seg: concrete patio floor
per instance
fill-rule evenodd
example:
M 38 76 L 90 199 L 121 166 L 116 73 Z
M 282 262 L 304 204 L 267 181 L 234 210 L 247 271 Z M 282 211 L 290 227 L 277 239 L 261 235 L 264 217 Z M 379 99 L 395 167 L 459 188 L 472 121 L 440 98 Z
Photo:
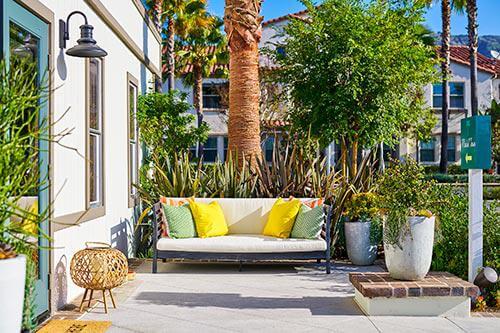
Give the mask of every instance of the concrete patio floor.
M 108 332 L 311 332 L 479 332 L 500 332 L 500 318 L 482 318 L 370 317 L 364 316 L 353 300 L 353 289 L 348 281 L 348 272 L 374 271 L 381 270 L 379 266 L 361 267 L 344 264 L 335 264 L 331 275 L 326 275 L 322 269 L 314 266 L 264 264 L 260 265 L 245 265 L 242 272 L 238 272 L 238 266 L 234 264 L 215 264 L 159 263 L 159 274 L 150 274 L 151 262 L 147 261 L 136 268 L 137 276 L 131 285 L 127 296 L 118 301 L 118 309 L 110 309 L 106 315 L 100 303 L 82 316 L 81 320 L 111 320 L 113 325 Z

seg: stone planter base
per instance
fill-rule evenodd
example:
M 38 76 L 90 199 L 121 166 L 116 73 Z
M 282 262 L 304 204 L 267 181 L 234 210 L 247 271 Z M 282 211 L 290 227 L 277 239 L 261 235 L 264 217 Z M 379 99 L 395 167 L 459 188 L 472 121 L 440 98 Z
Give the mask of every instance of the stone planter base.
M 355 289 L 355 301 L 363 312 L 367 315 L 376 316 L 423 316 L 470 317 L 470 298 L 478 295 L 479 291 L 477 287 L 449 273 L 430 273 L 421 281 L 402 281 L 391 278 L 388 273 L 350 273 L 349 278 Z

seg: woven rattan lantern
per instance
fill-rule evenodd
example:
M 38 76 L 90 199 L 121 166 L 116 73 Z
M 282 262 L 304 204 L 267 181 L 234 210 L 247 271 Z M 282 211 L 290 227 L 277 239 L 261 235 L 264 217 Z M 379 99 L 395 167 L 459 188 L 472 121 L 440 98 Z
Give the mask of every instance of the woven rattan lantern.
M 111 290 L 112 289 L 121 285 L 127 280 L 128 264 L 127 259 L 123 253 L 118 250 L 111 248 L 110 244 L 95 242 L 86 242 L 86 248 L 77 252 L 73 257 L 71 261 L 70 270 L 71 277 L 74 283 L 81 288 L 85 288 L 85 292 L 80 305 L 80 312 L 83 308 L 84 302 L 88 300 L 88 307 L 90 307 L 94 290 L 98 290 L 102 291 L 103 300 L 105 311 L 107 314 L 106 291 L 109 293 L 113 305 L 116 309 L 116 305 Z M 88 299 L 86 298 L 90 290 L 90 295 Z

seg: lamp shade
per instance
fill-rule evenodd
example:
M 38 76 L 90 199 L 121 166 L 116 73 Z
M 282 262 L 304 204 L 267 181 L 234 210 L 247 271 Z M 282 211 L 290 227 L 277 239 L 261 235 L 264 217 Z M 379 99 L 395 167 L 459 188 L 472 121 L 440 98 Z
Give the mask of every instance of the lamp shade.
M 66 54 L 70 56 L 89 58 L 98 57 L 105 57 L 107 54 L 107 52 L 98 46 L 92 36 L 93 26 L 88 24 L 80 25 L 81 34 L 81 38 L 77 40 L 77 43 L 78 44 L 67 50 Z

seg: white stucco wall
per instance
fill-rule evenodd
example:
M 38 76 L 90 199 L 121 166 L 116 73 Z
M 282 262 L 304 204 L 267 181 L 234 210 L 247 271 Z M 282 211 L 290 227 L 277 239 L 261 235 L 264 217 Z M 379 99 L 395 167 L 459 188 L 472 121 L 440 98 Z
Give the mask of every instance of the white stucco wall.
M 52 277 L 51 299 L 54 310 L 75 298 L 84 291 L 72 283 L 69 272 L 70 261 L 75 252 L 84 248 L 86 241 L 99 241 L 110 243 L 125 253 L 131 254 L 131 247 L 129 241 L 133 211 L 128 206 L 128 120 L 127 107 L 128 103 L 127 72 L 133 75 L 139 82 L 139 93 L 151 88 L 154 76 L 151 72 L 83 0 L 67 0 L 63 1 L 41 0 L 43 4 L 53 11 L 56 22 L 51 51 L 54 56 L 54 70 L 53 117 L 56 122 L 53 133 L 60 133 L 71 128 L 71 134 L 63 138 L 60 145 L 54 145 L 52 165 L 53 177 L 53 220 L 67 219 L 68 215 L 86 210 L 85 142 L 86 138 L 85 117 L 85 60 L 68 56 L 58 48 L 58 20 L 66 18 L 71 11 L 79 10 L 85 13 L 90 24 L 94 26 L 94 37 L 99 45 L 109 53 L 104 60 L 104 171 L 105 216 L 57 231 L 53 234 Z M 119 23 L 141 50 L 160 69 L 160 44 L 145 23 L 140 13 L 131 0 L 101 0 L 106 9 L 113 14 Z M 79 26 L 84 20 L 76 15 L 71 18 L 69 47 L 75 45 L 79 35 Z M 53 231 L 61 228 L 52 224 Z

